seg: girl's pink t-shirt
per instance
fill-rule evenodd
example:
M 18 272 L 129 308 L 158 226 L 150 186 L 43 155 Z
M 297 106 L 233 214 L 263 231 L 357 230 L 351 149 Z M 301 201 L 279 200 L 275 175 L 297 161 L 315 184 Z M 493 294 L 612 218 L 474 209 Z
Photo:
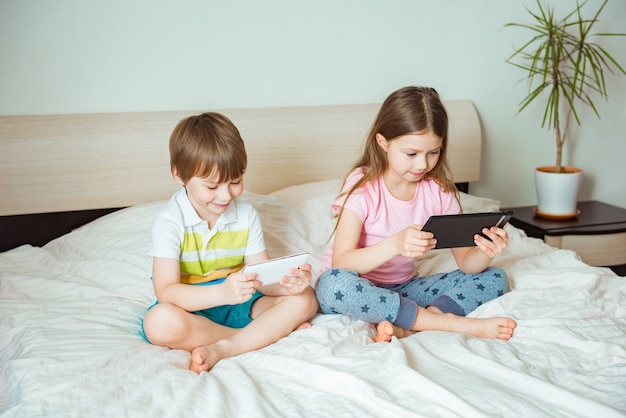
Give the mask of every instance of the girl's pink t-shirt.
M 363 227 L 358 244 L 359 248 L 368 247 L 386 238 L 399 232 L 412 224 L 423 225 L 431 215 L 460 214 L 460 206 L 454 193 L 446 192 L 432 179 L 425 179 L 416 183 L 416 189 L 414 197 L 409 201 L 403 201 L 396 198 L 391 194 L 385 184 L 383 177 L 380 176 L 373 181 L 362 186 L 355 190 L 345 204 L 345 210 L 349 210 L 356 214 L 363 223 Z M 376 284 L 395 284 L 404 282 L 415 276 L 415 259 L 402 256 L 396 256 L 374 270 L 361 275 Z M 348 176 L 343 191 L 349 190 L 364 174 L 363 169 L 357 169 Z M 322 271 L 331 268 L 332 252 L 332 245 L 325 253 L 323 258 Z M 332 208 L 338 214 L 346 196 L 340 196 L 334 201 Z

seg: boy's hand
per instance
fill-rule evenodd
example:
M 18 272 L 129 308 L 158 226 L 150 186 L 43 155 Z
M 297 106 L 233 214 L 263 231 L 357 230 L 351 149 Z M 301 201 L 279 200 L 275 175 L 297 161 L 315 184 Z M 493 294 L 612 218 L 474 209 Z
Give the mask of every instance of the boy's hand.
M 301 265 L 297 268 L 291 269 L 290 274 L 293 276 L 283 276 L 280 281 L 280 284 L 286 288 L 290 294 L 299 294 L 303 292 L 310 284 L 312 277 L 312 266 L 307 263 Z
M 239 304 L 248 301 L 256 291 L 256 289 L 262 285 L 261 281 L 256 280 L 257 274 L 255 273 L 243 273 L 239 272 L 229 275 L 227 278 L 222 284 L 225 294 L 224 304 Z

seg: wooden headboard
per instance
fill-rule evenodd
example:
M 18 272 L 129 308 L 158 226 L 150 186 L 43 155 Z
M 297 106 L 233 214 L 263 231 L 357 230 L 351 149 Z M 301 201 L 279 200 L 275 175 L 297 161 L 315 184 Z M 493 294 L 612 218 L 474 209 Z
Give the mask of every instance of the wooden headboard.
M 20 218 L 15 215 L 53 213 L 126 207 L 146 202 L 167 199 L 178 187 L 170 173 L 168 147 L 170 133 L 180 119 L 202 111 L 168 111 L 156 112 L 49 115 L 0 116 L 0 229 L 1 236 L 21 232 L 6 230 Z M 381 104 L 216 110 L 230 118 L 239 129 L 245 142 L 249 160 L 245 181 L 245 189 L 259 193 L 268 193 L 290 185 L 342 177 L 361 151 L 362 142 Z M 445 101 L 450 121 L 450 137 L 449 160 L 455 182 L 473 182 L 479 179 L 481 147 L 481 132 L 479 119 L 471 100 Z

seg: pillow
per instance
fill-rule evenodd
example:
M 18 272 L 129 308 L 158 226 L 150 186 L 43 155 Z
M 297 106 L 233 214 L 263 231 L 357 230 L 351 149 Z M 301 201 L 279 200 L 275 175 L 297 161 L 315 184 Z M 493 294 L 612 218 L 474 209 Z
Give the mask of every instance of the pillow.
M 297 228 L 302 230 L 307 240 L 314 245 L 316 254 L 321 254 L 330 241 L 329 239 L 334 225 L 334 220 L 331 205 L 340 191 L 341 180 L 335 179 L 290 186 L 266 195 L 285 203 L 299 212 L 303 223 L 299 224 Z M 460 192 L 460 200 L 464 213 L 488 212 L 499 210 L 500 202 L 495 200 L 475 196 Z
M 318 271 L 321 267 L 321 250 L 314 245 L 309 235 L 309 228 L 302 214 L 295 208 L 274 196 L 257 194 L 246 190 L 240 198 L 252 204 L 259 215 L 263 228 L 266 247 L 270 257 L 274 258 L 301 252 L 306 252 L 311 255 L 309 262 L 313 267 L 314 271 Z
M 298 209 L 302 209 L 320 199 L 325 200 L 331 199 L 328 205 L 332 204 L 332 202 L 339 193 L 342 180 L 336 179 L 328 180 L 307 183 L 299 185 L 290 186 L 271 193 L 269 195 L 277 198 Z
M 330 207 L 338 194 L 341 181 L 337 179 L 315 182 L 292 186 L 270 193 L 269 195 L 282 201 L 294 208 L 301 214 L 308 237 L 314 245 L 320 249 L 323 249 L 330 237 L 333 227 L 333 212 Z
M 269 195 L 284 201 L 291 206 L 303 212 L 306 218 L 316 218 L 310 211 L 318 211 L 325 205 L 324 211 L 330 210 L 330 206 L 340 191 L 341 180 L 334 179 L 291 186 L 271 193 Z M 469 213 L 499 211 L 500 207 L 500 202 L 492 199 L 480 197 L 465 193 L 460 192 L 460 202 L 464 213 Z
M 460 203 L 464 213 L 492 212 L 500 210 L 500 201 L 487 198 L 481 197 L 476 196 L 462 192 L 460 192 Z

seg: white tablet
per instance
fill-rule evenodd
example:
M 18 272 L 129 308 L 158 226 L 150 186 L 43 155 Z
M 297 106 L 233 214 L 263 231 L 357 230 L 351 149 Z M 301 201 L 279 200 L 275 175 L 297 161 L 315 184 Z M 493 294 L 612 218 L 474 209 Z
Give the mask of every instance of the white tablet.
M 258 280 L 262 281 L 264 285 L 272 283 L 279 282 L 282 277 L 291 275 L 290 270 L 293 268 L 297 268 L 308 261 L 309 255 L 308 253 L 299 253 L 247 265 L 242 270 L 243 273 L 258 273 Z

